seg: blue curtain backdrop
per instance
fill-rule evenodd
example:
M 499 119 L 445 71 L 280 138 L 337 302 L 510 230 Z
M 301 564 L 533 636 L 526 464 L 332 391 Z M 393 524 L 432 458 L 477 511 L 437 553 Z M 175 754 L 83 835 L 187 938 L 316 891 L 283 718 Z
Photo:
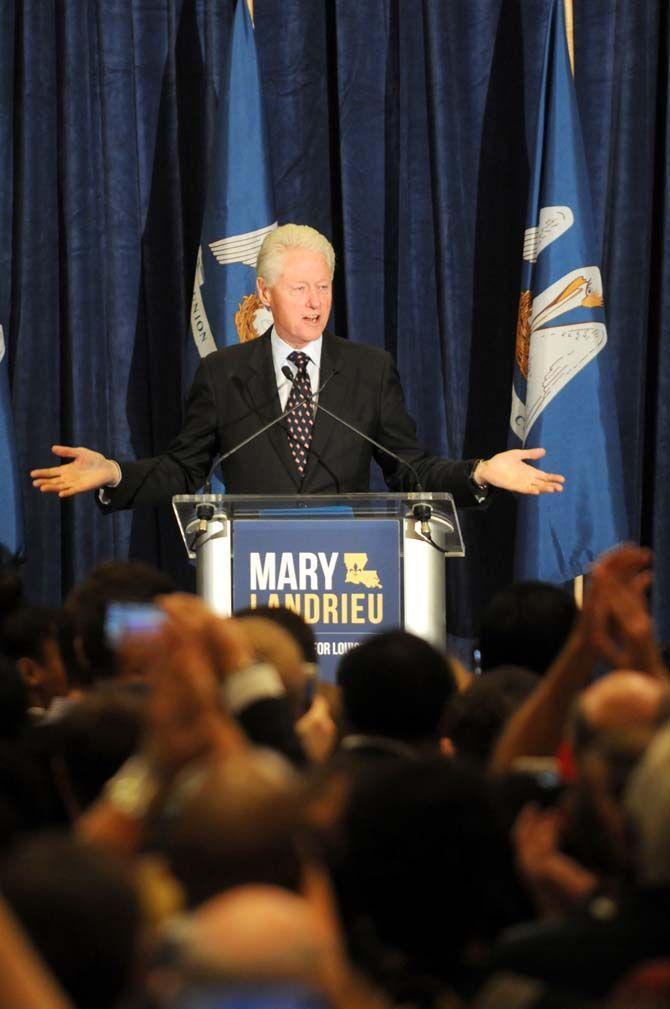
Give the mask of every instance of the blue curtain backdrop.
M 56 600 L 94 563 L 106 557 L 142 556 L 189 580 L 169 509 L 104 518 L 88 498 L 62 503 L 32 491 L 25 471 L 49 463 L 52 442 L 85 444 L 120 458 L 159 452 L 180 427 L 181 378 L 216 103 L 232 24 L 235 0 L 4 0 L 0 24 L 0 117 L 10 149 L 0 151 L 1 282 L 10 287 L 11 315 L 5 327 L 25 506 L 28 590 L 34 598 Z M 528 145 L 535 118 L 549 0 L 255 0 L 256 32 L 268 115 L 276 210 L 279 221 L 308 222 L 331 236 L 339 259 L 334 323 L 341 335 L 387 347 L 395 354 L 422 438 L 433 451 L 454 456 L 487 455 L 506 445 L 523 232 L 528 194 Z M 600 249 L 631 528 L 658 553 L 654 603 L 662 634 L 670 639 L 670 248 L 668 87 L 669 20 L 667 0 L 589 0 L 575 5 L 576 78 Z M 463 515 L 469 557 L 450 565 L 450 629 L 467 638 L 481 602 L 511 577 L 515 502 L 500 494 L 484 514 Z

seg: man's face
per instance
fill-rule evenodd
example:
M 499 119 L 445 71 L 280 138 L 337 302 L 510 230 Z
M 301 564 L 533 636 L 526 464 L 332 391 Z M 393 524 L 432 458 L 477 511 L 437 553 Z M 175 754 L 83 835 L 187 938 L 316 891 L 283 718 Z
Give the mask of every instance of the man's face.
M 332 281 L 325 257 L 319 252 L 296 248 L 285 252 L 283 272 L 271 288 L 267 286 L 262 278 L 258 279 L 257 285 L 260 298 L 272 311 L 277 335 L 295 349 L 302 349 L 321 336 L 329 318 L 332 302 Z

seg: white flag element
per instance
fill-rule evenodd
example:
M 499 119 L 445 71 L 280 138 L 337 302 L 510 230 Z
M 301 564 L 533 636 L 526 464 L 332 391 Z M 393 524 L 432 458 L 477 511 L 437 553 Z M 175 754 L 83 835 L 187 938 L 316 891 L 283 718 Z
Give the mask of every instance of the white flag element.
M 213 336 L 202 298 L 201 288 L 204 283 L 204 273 L 202 265 L 202 247 L 199 247 L 197 259 L 191 310 L 191 332 L 200 357 L 204 357 L 218 349 Z
M 574 220 L 573 211 L 567 206 L 556 206 L 554 207 L 544 207 L 540 210 L 537 227 L 527 228 L 524 234 L 523 259 L 532 263 L 536 262 L 539 255 L 544 249 L 572 227 Z
M 0 364 L 5 356 L 6 348 L 4 337 L 4 333 L 2 325 L 0 323 Z
M 535 422 L 546 407 L 567 384 L 573 378 L 597 356 L 607 343 L 607 331 L 604 323 L 590 320 L 569 325 L 546 328 L 546 323 L 588 301 L 602 299 L 602 279 L 598 267 L 592 266 L 575 270 L 556 281 L 534 299 L 532 308 L 528 371 L 525 405 L 513 387 L 510 427 L 520 440 L 525 442 Z
M 270 225 L 255 231 L 229 237 L 210 243 L 209 248 L 220 265 L 230 265 L 234 263 L 241 263 L 250 267 L 255 268 L 260 248 L 267 235 L 277 228 L 278 222 L 276 221 Z

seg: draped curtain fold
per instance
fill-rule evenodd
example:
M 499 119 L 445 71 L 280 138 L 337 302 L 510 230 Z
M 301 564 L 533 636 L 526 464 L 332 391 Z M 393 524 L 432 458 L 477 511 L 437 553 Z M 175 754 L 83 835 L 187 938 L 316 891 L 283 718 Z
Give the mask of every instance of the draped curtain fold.
M 506 446 L 529 158 L 549 0 L 372 0 L 364 5 L 354 0 L 255 0 L 255 22 L 268 117 L 278 220 L 310 223 L 332 237 L 338 258 L 334 326 L 343 336 L 385 347 L 395 353 L 421 437 L 432 451 L 453 456 L 487 455 Z M 5 326 L 20 460 L 23 470 L 48 463 L 52 443 L 83 443 L 121 459 L 163 450 L 180 425 L 183 357 L 217 97 L 232 24 L 234 0 L 6 0 L 0 22 L 0 133 L 3 143 L 0 177 L 0 296 L 12 308 Z M 670 638 L 670 537 L 667 526 L 670 460 L 670 255 L 668 83 L 669 18 L 666 0 L 632 4 L 593 0 L 575 4 L 576 77 L 602 262 L 618 421 L 621 428 L 631 529 L 657 552 L 654 610 L 664 638 Z M 106 557 L 138 556 L 171 569 L 185 586 L 191 583 L 168 508 L 103 518 L 88 498 L 60 504 L 33 491 L 24 479 L 29 594 L 56 601 L 91 565 Z M 515 502 L 500 494 L 483 514 L 463 516 L 469 557 L 450 564 L 450 629 L 468 639 L 481 603 L 510 579 Z

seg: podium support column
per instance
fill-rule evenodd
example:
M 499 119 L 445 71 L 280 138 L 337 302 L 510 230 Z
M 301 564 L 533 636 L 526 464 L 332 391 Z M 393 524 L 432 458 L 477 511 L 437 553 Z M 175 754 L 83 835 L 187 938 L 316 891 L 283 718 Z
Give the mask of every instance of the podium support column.
M 411 516 L 403 521 L 403 568 L 402 577 L 403 595 L 404 629 L 428 641 L 443 652 L 447 644 L 445 570 L 445 558 L 443 553 L 430 545 L 416 530 L 417 521 Z
M 198 539 L 196 548 L 198 559 L 196 577 L 196 592 L 219 615 L 226 617 L 232 615 L 232 555 L 231 522 L 225 515 L 217 514 L 207 522 L 207 529 Z

